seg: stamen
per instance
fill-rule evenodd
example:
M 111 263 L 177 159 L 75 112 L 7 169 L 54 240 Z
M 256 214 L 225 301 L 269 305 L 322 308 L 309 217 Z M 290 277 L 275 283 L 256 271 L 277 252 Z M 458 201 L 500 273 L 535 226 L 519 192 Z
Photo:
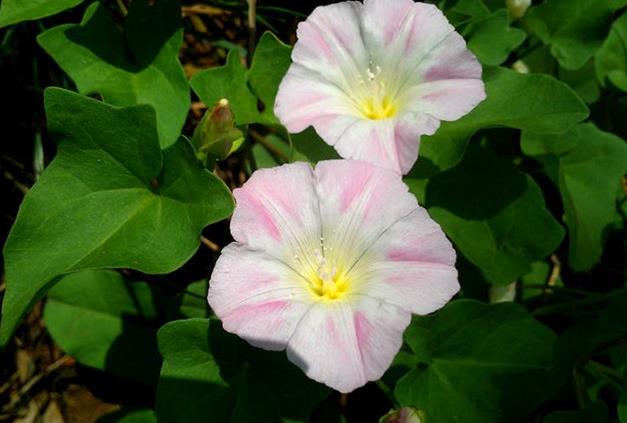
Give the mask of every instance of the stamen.
M 337 270 L 336 266 L 330 266 L 326 259 L 323 258 L 320 263 L 317 270 L 319 276 L 322 281 L 324 285 L 333 284 L 333 279 L 335 276 Z
M 330 252 L 331 248 L 324 245 L 324 237 L 320 238 L 321 243 L 320 250 L 316 248 L 313 252 L 313 256 L 316 264 L 310 271 L 308 279 L 310 288 L 316 299 L 325 300 L 336 300 L 345 294 L 349 288 L 349 284 L 345 274 L 338 266 L 336 262 L 329 258 L 324 256 L 324 252 L 328 249 Z
M 393 116 L 397 113 L 397 108 L 393 99 L 387 92 L 385 81 L 381 80 L 380 76 L 382 69 L 379 65 L 375 65 L 371 59 L 369 66 L 366 70 L 367 82 L 360 76 L 357 78 L 358 84 L 363 87 L 363 95 L 357 97 L 356 102 L 361 112 L 366 118 L 375 120 L 388 118 Z

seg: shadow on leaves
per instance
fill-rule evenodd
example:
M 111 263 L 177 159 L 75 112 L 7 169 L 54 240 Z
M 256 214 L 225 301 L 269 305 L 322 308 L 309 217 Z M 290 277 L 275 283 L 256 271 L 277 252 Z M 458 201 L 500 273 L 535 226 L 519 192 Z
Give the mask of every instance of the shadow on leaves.
M 81 25 L 69 29 L 66 33 L 69 40 L 87 49 L 104 61 L 111 65 L 129 72 L 137 73 L 149 66 L 168 42 L 177 32 L 181 27 L 181 20 L 173 17 L 180 16 L 180 6 L 177 0 L 161 0 L 151 7 L 146 0 L 132 1 L 124 27 L 124 31 L 120 30 L 114 23 L 103 6 L 88 9 Z M 146 28 L 152 28 L 149 32 Z

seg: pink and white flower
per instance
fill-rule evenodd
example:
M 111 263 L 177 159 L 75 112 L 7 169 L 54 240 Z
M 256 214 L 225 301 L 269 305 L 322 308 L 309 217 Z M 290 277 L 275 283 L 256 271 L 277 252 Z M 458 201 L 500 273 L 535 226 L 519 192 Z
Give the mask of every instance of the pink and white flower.
M 459 290 L 454 251 L 441 229 L 417 203 L 397 173 L 361 161 L 337 160 L 319 162 L 315 169 L 303 162 L 256 171 L 245 185 L 233 192 L 237 203 L 231 222 L 231 231 L 236 241 L 224 248 L 211 277 L 208 298 L 210 306 L 221 320 L 226 331 L 237 334 L 253 345 L 270 350 L 287 350 L 288 358 L 312 378 L 342 392 L 349 392 L 383 375 L 401 346 L 403 332 L 410 322 L 412 313 L 423 315 L 441 308 Z
M 362 3 L 352 1 L 317 7 L 307 19 L 299 24 L 297 32 L 298 40 L 292 52 L 292 63 L 279 88 L 274 109 L 276 115 L 291 133 L 297 133 L 312 125 L 325 142 L 335 147 L 341 157 L 367 161 L 403 174 L 410 170 L 417 159 L 420 135 L 433 135 L 442 120 L 452 121 L 464 116 L 485 98 L 481 66 L 467 48 L 464 40 L 435 6 L 408 0 L 366 0 Z

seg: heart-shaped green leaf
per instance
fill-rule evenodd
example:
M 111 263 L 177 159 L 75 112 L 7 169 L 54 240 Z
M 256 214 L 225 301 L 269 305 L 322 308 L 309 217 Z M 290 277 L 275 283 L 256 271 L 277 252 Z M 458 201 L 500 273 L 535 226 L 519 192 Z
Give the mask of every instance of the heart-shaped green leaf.
M 132 2 L 125 24 L 124 31 L 120 31 L 101 4 L 96 2 L 88 8 L 81 23 L 57 26 L 38 36 L 38 42 L 44 49 L 75 82 L 80 92 L 86 94 L 97 93 L 108 103 L 119 106 L 146 104 L 153 106 L 156 111 L 160 145 L 165 148 L 175 143 L 179 136 L 190 106 L 190 96 L 188 83 L 178 59 L 183 34 L 181 26 L 180 5 L 177 0 L 161 0 L 151 7 L 146 0 L 137 0 Z
M 520 29 L 510 27 L 508 15 L 506 10 L 502 9 L 484 19 L 472 24 L 472 29 L 468 41 L 468 47 L 477 57 L 482 64 L 490 66 L 497 66 L 504 62 L 512 51 L 522 44 L 526 37 L 526 33 Z
M 625 13 L 613 23 L 609 34 L 596 54 L 594 62 L 597 76 L 601 84 L 605 86 L 608 81 L 613 85 L 626 93 L 627 91 L 627 13 Z
M 601 45 L 607 34 L 612 20 L 613 12 L 621 6 L 617 0 L 547 0 L 530 9 L 525 17 L 525 21 L 531 32 L 538 36 L 543 43 L 551 46 L 551 52 L 564 68 L 572 70 L 582 67 Z
M 539 74 L 522 74 L 502 68 L 492 68 L 485 71 L 484 78 L 486 84 L 487 98 L 470 113 L 458 121 L 443 123 L 435 135 L 422 138 L 419 158 L 411 173 L 413 177 L 426 178 L 456 165 L 462 158 L 470 137 L 481 128 L 504 127 L 529 130 L 538 133 L 563 133 L 587 117 L 589 112 L 586 106 L 570 87 L 550 76 Z
M 183 138 L 162 153 L 158 141 L 154 110 L 149 106 L 118 108 L 64 90 L 52 88 L 46 91 L 45 102 L 49 132 L 60 141 L 58 155 L 25 198 L 4 249 L 6 268 L 7 290 L 4 298 L 0 326 L 0 345 L 5 344 L 23 315 L 51 286 L 59 275 L 83 269 L 124 267 L 136 269 L 148 273 L 167 273 L 181 266 L 198 249 L 200 232 L 207 225 L 225 218 L 232 212 L 233 204 L 228 187 L 198 163 L 188 141 Z
M 29 20 L 34 20 L 56 14 L 66 9 L 79 5 L 84 0 L 2 0 L 0 7 L 0 28 L 6 26 Z
M 474 264 L 480 268 L 488 280 L 495 284 L 508 284 L 531 270 L 531 263 L 548 255 L 558 247 L 565 231 L 545 207 L 542 192 L 532 178 L 519 171 L 511 164 L 498 158 L 487 149 L 472 145 L 459 165 L 428 180 L 425 193 L 425 205 L 433 217 L 441 226 L 463 254 Z
M 63 277 L 49 292 L 44 311 L 44 318 L 47 328 L 55 342 L 68 354 L 75 358 L 81 364 L 109 372 L 119 377 L 129 378 L 148 385 L 156 384 L 161 363 L 156 340 L 156 330 L 159 325 L 158 299 L 164 300 L 163 293 L 143 282 L 126 282 L 119 273 L 109 270 L 76 272 Z
M 415 354 L 419 364 L 399 381 L 395 390 L 395 396 L 403 406 L 411 406 L 425 413 L 427 421 L 457 423 L 528 422 L 528 414 L 552 391 L 552 383 L 547 382 L 553 371 L 553 343 L 556 337 L 550 330 L 536 321 L 521 307 L 512 303 L 490 305 L 468 300 L 460 300 L 451 303 L 433 316 L 416 318 L 405 334 L 405 338 Z
M 285 353 L 264 351 L 250 346 L 235 336 L 224 332 L 219 321 L 212 319 L 189 319 L 171 322 L 160 329 L 158 336 L 160 350 L 164 359 L 157 395 L 157 413 L 160 422 L 190 423 L 208 421 L 248 423 L 263 422 L 307 421 L 311 408 L 328 393 L 328 389 L 310 380 L 295 366 L 287 361 Z
M 579 271 L 589 269 L 600 259 L 605 241 L 605 231 L 608 226 L 620 220 L 616 207 L 617 192 L 621 176 L 627 173 L 627 144 L 620 138 L 610 133 L 601 131 L 591 123 L 577 126 L 565 134 L 549 136 L 523 132 L 522 146 L 524 153 L 538 158 L 545 166 L 546 170 L 560 190 L 565 212 L 565 219 L 569 232 L 569 263 L 572 268 Z
M 279 123 L 273 112 L 274 102 L 279 84 L 290 65 L 291 48 L 279 40 L 271 32 L 266 32 L 262 36 L 256 48 L 250 69 L 246 70 L 243 64 L 238 50 L 231 50 L 227 57 L 227 61 L 224 66 L 207 69 L 196 74 L 190 81 L 192 88 L 205 104 L 210 107 L 222 98 L 226 98 L 229 102 L 238 125 L 253 123 L 259 123 L 273 125 Z

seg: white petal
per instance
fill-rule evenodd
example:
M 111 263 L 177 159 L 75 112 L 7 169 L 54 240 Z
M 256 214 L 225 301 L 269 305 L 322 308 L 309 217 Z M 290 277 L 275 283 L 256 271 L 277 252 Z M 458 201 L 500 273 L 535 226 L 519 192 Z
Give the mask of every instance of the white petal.
M 390 226 L 416 208 L 417 204 L 415 197 L 409 193 L 399 174 L 377 167 L 365 162 L 350 160 L 333 160 L 318 163 L 315 170 L 325 245 L 331 248 L 328 255 L 345 265 L 350 266 Z
M 369 381 L 379 379 L 391 363 L 402 343 L 402 333 L 410 322 L 411 317 L 410 313 L 376 300 L 363 297 L 350 304 L 343 302 L 316 303 L 299 324 L 287 347 L 288 358 L 297 365 L 311 378 L 327 385 L 341 392 L 349 392 L 363 385 Z
M 345 89 L 353 85 L 352 79 L 368 68 L 369 54 L 365 47 L 361 34 L 360 23 L 363 6 L 360 2 L 348 1 L 317 7 L 306 20 L 298 25 L 297 36 L 299 41 L 294 47 L 292 54 L 292 61 L 324 76 L 328 81 Z
M 241 337 L 253 345 L 272 350 L 283 350 L 293 333 L 299 321 L 309 308 L 312 297 L 305 287 L 305 281 L 294 271 L 279 260 L 259 251 L 237 243 L 233 243 L 224 248 L 214 268 L 209 285 L 208 301 L 215 314 L 222 320 L 224 329 Z
M 442 120 L 449 121 L 457 120 L 468 113 L 482 101 L 486 98 L 485 90 L 483 82 L 479 79 L 449 79 L 426 82 L 415 86 L 405 91 L 403 97 L 408 110 L 425 113 Z
M 442 307 L 459 291 L 458 274 L 454 266 L 456 258 L 455 251 L 438 224 L 433 221 L 422 208 L 417 208 L 409 215 L 401 219 L 392 226 L 375 242 L 350 273 L 350 277 L 359 293 L 377 298 L 388 303 L 393 304 L 420 315 L 428 314 Z
M 231 222 L 231 231 L 235 240 L 248 245 L 254 249 L 261 250 L 293 266 L 310 251 L 318 246 L 321 233 L 318 202 L 315 190 L 313 171 L 308 164 L 300 162 L 274 168 L 257 170 L 241 188 L 234 190 L 234 195 L 237 204 Z
M 335 84 L 330 83 L 319 74 L 308 69 L 297 63 L 293 63 L 281 82 L 274 109 L 275 114 L 291 133 L 299 133 L 311 125 L 320 128 L 329 128 L 328 119 L 338 116 L 356 116 L 355 107 L 348 102 L 345 92 Z M 324 139 L 329 143 L 329 139 Z

